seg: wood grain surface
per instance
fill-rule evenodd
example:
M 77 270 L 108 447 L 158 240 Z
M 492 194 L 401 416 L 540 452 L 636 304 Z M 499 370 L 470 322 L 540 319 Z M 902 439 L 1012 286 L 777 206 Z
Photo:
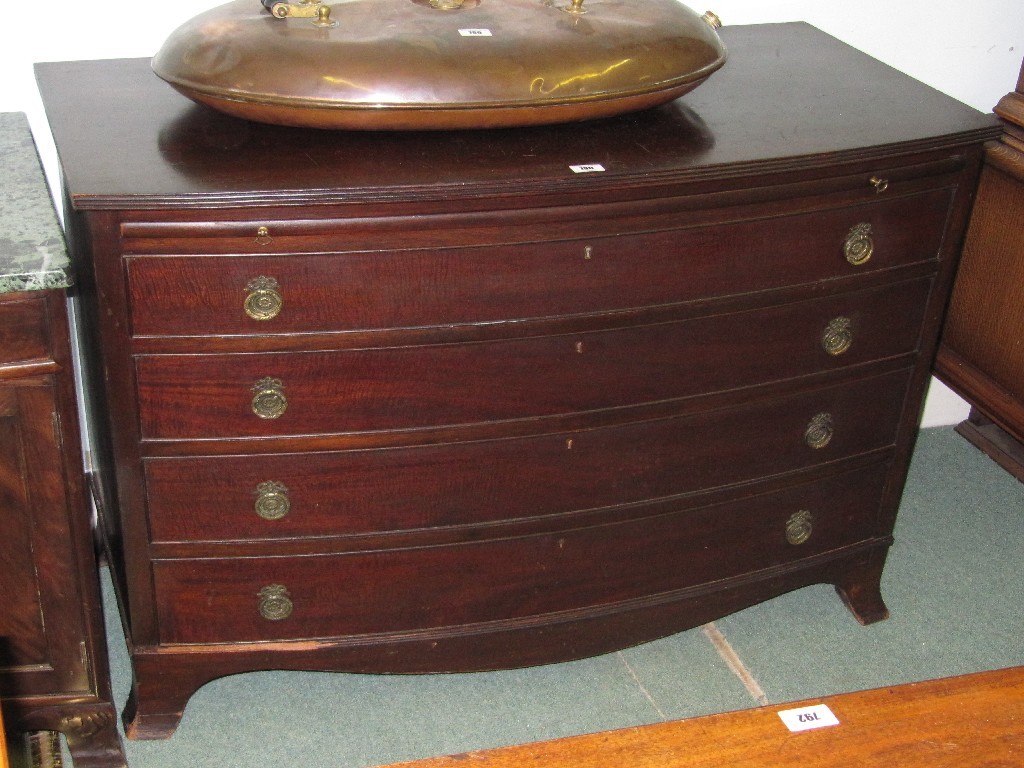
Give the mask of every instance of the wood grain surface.
M 672 766 L 750 768 L 870 768 L 886 766 L 905 768 L 1015 768 L 1024 762 L 1024 668 L 1019 667 L 988 672 L 703 717 L 401 764 L 407 768 L 522 768 L 668 768 Z M 840 725 L 793 733 L 789 732 L 777 712 L 822 703 L 837 717 Z

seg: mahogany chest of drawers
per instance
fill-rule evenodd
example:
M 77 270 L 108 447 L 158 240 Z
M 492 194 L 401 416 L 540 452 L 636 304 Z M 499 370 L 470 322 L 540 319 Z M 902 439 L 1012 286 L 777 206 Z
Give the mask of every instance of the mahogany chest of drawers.
M 153 77 L 144 60 L 39 65 L 38 76 L 65 173 L 70 241 L 84 264 L 97 446 L 104 458 L 104 526 L 124 610 L 136 682 L 126 718 L 130 737 L 170 735 L 192 691 L 216 676 L 265 668 L 405 672 L 491 669 L 579 658 L 664 636 L 811 583 L 833 583 L 863 623 L 887 616 L 879 585 L 984 141 L 998 133 L 994 122 L 802 24 L 723 29 L 731 57 L 724 70 L 686 98 L 656 110 L 598 122 L 514 131 L 402 134 L 313 132 L 243 123 L 190 104 Z

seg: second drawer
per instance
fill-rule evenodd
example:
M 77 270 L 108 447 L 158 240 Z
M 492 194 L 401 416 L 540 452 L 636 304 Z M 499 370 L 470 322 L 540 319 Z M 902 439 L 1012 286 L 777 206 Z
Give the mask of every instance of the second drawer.
M 916 351 L 921 320 L 931 282 L 925 279 L 879 289 L 769 308 L 677 322 L 593 332 L 485 342 L 316 352 L 188 355 L 144 355 L 136 357 L 142 438 L 146 439 L 190 439 L 331 434 L 442 427 L 570 414 L 683 398 L 783 380 Z

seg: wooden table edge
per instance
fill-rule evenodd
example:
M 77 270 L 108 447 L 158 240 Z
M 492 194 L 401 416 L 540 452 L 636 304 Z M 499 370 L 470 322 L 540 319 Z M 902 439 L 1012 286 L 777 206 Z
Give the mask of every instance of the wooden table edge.
M 729 766 L 733 768 L 827 767 L 831 768 L 881 766 L 958 768 L 1024 765 L 1024 666 L 1002 669 L 655 724 L 396 764 L 408 768 L 512 768 L 527 765 L 538 768 L 648 768 Z M 797 732 L 790 732 L 777 713 L 824 703 L 840 724 Z

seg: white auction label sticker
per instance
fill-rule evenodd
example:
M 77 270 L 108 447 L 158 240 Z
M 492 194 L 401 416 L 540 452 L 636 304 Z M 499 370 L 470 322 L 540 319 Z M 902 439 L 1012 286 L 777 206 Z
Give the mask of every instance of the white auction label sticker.
M 491 37 L 492 35 L 491 30 L 484 28 L 467 28 L 458 30 L 459 34 L 464 37 Z
M 824 704 L 820 704 L 801 708 L 781 711 L 777 713 L 788 729 L 792 732 L 798 732 L 818 728 L 839 725 L 839 721 L 830 709 Z
M 593 163 L 592 164 L 572 165 L 569 166 L 574 173 L 584 173 L 603 172 L 606 170 L 601 164 Z

